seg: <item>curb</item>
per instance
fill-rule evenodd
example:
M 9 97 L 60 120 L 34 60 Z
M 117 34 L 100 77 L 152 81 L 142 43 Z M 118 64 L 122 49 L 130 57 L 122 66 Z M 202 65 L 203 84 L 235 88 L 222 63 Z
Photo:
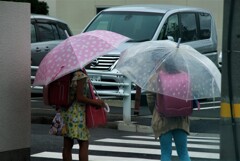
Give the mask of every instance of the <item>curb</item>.
M 45 116 L 32 116 L 31 119 L 31 123 L 34 124 L 49 124 L 49 125 L 51 124 L 55 114 L 51 114 L 53 115 Z M 122 119 L 122 117 L 118 116 L 117 118 L 115 115 L 111 117 L 106 118 L 108 119 L 108 120 L 107 124 L 104 126 L 102 126 L 106 128 L 117 129 L 118 127 L 118 121 Z M 115 120 L 113 119 L 114 117 L 116 119 Z M 120 119 L 116 120 L 118 118 Z
M 123 116 L 114 114 L 114 115 L 108 116 L 108 121 L 106 125 L 101 127 L 105 128 L 116 129 L 124 131 L 140 132 L 145 133 L 151 133 L 152 131 L 151 126 L 143 125 L 138 124 L 138 123 L 133 121 L 129 123 L 125 123 L 122 121 L 122 117 Z M 49 126 L 52 122 L 53 117 L 54 119 L 54 114 L 51 116 L 32 116 L 31 121 L 31 123 L 36 124 L 49 124 Z M 139 119 L 141 119 L 140 117 Z
M 115 106 L 121 103 L 119 103 L 114 101 L 115 105 L 111 104 L 111 113 L 107 113 L 107 118 L 108 122 L 107 123 L 103 128 L 115 129 L 126 131 L 131 131 L 143 133 L 152 133 L 151 122 L 152 115 L 150 114 L 149 110 L 146 106 L 142 106 L 141 109 L 140 113 L 138 115 L 134 115 L 134 109 L 132 109 L 131 113 L 131 122 L 127 123 L 123 123 L 123 116 L 122 107 Z M 56 113 L 56 112 L 53 108 L 49 106 L 45 106 L 42 102 L 37 101 L 32 103 L 31 116 L 31 123 L 36 124 L 47 124 L 51 125 L 53 119 Z M 196 132 L 201 131 L 205 131 L 207 130 L 203 130 L 203 125 L 199 125 L 198 123 L 199 121 L 206 123 L 215 125 L 219 124 L 220 118 L 216 116 L 214 116 L 218 114 L 218 110 L 214 109 L 215 113 L 217 113 L 213 116 L 214 115 L 207 115 L 205 114 L 201 111 L 196 112 L 196 113 L 189 117 L 192 126 L 192 130 Z M 214 131 L 209 128 L 209 132 Z

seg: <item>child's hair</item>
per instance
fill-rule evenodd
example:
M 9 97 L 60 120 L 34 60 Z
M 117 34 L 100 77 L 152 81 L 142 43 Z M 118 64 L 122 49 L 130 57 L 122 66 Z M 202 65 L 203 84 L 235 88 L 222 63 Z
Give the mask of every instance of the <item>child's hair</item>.
M 167 62 L 163 62 L 163 67 L 165 72 L 172 74 L 178 73 L 181 71 L 178 70 L 176 65 L 173 59 L 169 59 Z

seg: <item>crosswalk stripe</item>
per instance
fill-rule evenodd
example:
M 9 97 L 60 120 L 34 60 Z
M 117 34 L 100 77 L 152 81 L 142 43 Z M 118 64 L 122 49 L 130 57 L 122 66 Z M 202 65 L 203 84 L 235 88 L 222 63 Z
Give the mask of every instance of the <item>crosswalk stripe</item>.
M 89 150 L 99 151 L 103 151 L 118 152 L 133 153 L 146 154 L 150 154 L 159 155 L 160 153 L 160 147 L 159 149 L 145 148 L 129 147 L 117 146 L 113 146 L 97 145 L 89 145 Z M 73 146 L 73 149 L 79 149 L 79 147 L 77 144 Z
M 116 152 L 132 153 L 143 154 L 160 155 L 161 155 L 160 148 L 159 149 L 143 148 L 135 148 L 116 146 L 118 147 L 114 146 L 96 145 L 90 145 L 89 148 L 89 150 L 99 151 Z M 189 153 L 190 157 L 195 158 L 219 159 L 219 155 L 220 154 L 211 152 L 212 153 L 206 152 L 197 152 L 189 151 Z M 172 153 L 173 156 L 177 156 L 177 154 L 176 150 L 173 150 Z M 79 149 L 78 144 L 74 145 L 73 149 Z
M 220 140 L 220 137 L 216 137 L 202 136 L 195 136 L 189 135 L 188 138 L 192 138 L 205 139 L 219 140 Z
M 205 138 L 201 137 L 203 138 L 192 137 L 188 137 L 188 141 L 191 142 L 201 142 L 216 143 L 220 143 L 220 141 L 215 139 L 214 140 L 207 138 Z M 152 140 L 156 140 L 152 137 L 146 136 L 124 136 L 124 138 L 128 138 L 141 139 Z
M 220 140 L 215 140 L 203 139 L 199 140 L 201 139 L 194 139 L 188 138 L 187 141 L 190 142 L 201 142 L 214 143 L 220 143 Z
M 202 158 L 209 159 L 215 159 L 219 160 L 220 158 L 220 157 L 219 153 L 215 153 L 201 152 L 196 152 L 190 151 L 188 152 L 191 159 L 191 157 L 194 158 L 192 157 L 197 158 L 201 158 L 204 159 Z
M 221 137 L 216 137 L 202 136 L 196 136 L 190 135 L 186 137 L 190 138 L 201 139 L 206 139 L 219 140 L 220 138 Z M 121 136 L 123 137 L 134 138 L 149 139 L 153 140 L 154 139 L 154 135 L 142 136 L 137 136 L 132 135 L 128 136 Z
M 89 161 L 148 161 L 159 161 L 159 159 L 156 160 L 156 157 L 161 155 L 160 145 L 159 140 L 155 140 L 153 135 L 143 136 L 135 136 L 129 135 L 131 136 L 123 136 L 120 138 L 107 138 L 95 140 L 94 141 L 97 145 L 90 144 L 89 149 L 93 154 L 96 152 L 103 152 L 105 154 L 109 154 L 113 156 L 107 156 L 101 155 L 102 153 L 97 153 L 97 155 L 89 155 Z M 188 138 L 188 142 L 189 156 L 192 158 L 219 160 L 220 158 L 219 149 L 220 137 L 197 136 L 189 135 Z M 43 158 L 50 159 L 62 159 L 62 152 L 52 152 L 46 151 L 31 155 L 31 157 Z M 141 155 L 153 155 L 155 159 L 151 159 L 141 158 Z M 73 160 L 78 160 L 78 154 L 74 153 L 72 155 Z M 173 148 L 172 155 L 174 157 L 178 156 L 175 148 L 174 150 Z M 80 147 L 76 143 L 72 148 L 76 151 Z M 140 158 L 136 158 L 128 157 L 132 154 L 134 154 Z M 175 143 L 173 141 L 172 146 L 175 147 Z M 147 145 L 145 147 L 139 145 Z M 118 155 L 115 154 L 118 153 Z
M 159 141 L 152 141 L 136 140 L 132 140 L 120 139 L 116 139 L 107 138 L 103 139 L 95 140 L 98 142 L 105 142 L 112 143 L 127 144 L 131 144 L 148 145 L 159 145 Z M 193 148 L 210 149 L 218 150 L 220 149 L 219 145 L 215 145 L 201 144 L 197 144 L 189 143 L 187 144 L 188 148 Z M 172 146 L 175 146 L 174 142 Z
M 158 160 L 154 159 L 150 159 L 134 158 L 119 157 L 107 156 L 103 156 L 89 155 L 89 161 L 160 161 Z M 62 153 L 58 152 L 50 152 L 44 151 L 46 152 L 43 152 L 31 155 L 31 157 L 45 158 L 54 159 L 62 159 Z M 72 154 L 72 159 L 74 160 L 78 160 L 78 154 Z

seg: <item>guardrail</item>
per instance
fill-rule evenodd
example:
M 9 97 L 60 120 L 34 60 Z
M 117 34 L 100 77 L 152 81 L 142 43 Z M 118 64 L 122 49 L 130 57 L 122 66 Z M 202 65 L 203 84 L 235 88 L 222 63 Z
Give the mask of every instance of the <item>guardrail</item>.
M 128 79 L 123 75 L 119 73 L 111 73 L 99 71 L 88 70 L 87 72 L 91 80 L 93 85 L 99 85 L 114 86 L 118 87 L 118 90 L 96 90 L 97 94 L 101 97 L 102 96 L 115 97 L 119 97 L 123 99 L 123 121 L 126 123 L 130 123 L 131 121 L 131 81 Z M 121 82 L 110 82 L 102 81 L 94 79 L 96 77 L 100 77 L 104 75 L 104 76 L 108 75 L 112 76 L 121 77 Z M 31 86 L 32 93 L 42 93 L 43 87 L 41 86 Z M 31 66 L 32 73 L 34 73 L 37 71 L 38 67 L 36 66 Z M 32 83 L 35 78 L 35 76 L 31 76 L 31 79 Z

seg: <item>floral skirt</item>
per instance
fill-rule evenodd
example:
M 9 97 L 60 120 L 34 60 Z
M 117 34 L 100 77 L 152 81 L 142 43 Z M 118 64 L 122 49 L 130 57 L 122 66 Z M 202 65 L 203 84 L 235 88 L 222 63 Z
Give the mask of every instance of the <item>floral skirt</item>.
M 90 134 L 88 129 L 86 126 L 86 119 L 85 114 L 86 116 L 85 109 L 85 105 L 81 104 L 77 102 L 74 102 L 71 107 L 67 110 L 62 110 L 61 113 L 62 116 L 65 124 L 67 127 L 67 132 L 65 136 L 73 139 L 84 140 L 89 140 Z

